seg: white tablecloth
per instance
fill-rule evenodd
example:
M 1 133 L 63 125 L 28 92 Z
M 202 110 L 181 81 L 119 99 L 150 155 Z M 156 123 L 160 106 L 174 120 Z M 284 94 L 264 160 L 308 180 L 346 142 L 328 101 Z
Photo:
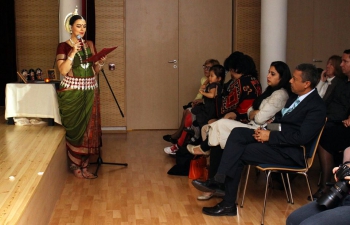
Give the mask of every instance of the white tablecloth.
M 34 84 L 14 83 L 9 83 L 6 85 L 5 112 L 5 119 L 12 117 L 25 117 L 48 118 L 53 118 L 56 123 L 61 124 L 61 119 L 59 113 L 56 90 L 55 89 L 55 85 L 51 83 Z

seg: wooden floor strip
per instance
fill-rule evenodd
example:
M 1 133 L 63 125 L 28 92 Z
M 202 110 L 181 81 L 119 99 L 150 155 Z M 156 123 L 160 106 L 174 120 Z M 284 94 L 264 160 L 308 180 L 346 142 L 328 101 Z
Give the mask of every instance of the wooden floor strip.
M 99 173 L 99 177 L 94 180 L 83 180 L 75 178 L 72 174 L 68 175 L 64 189 L 52 215 L 50 225 L 77 224 L 182 224 L 206 224 L 210 225 L 221 224 L 238 224 L 243 225 L 260 224 L 264 193 L 265 181 L 263 173 L 257 176 L 252 169 L 249 181 L 244 208 L 238 208 L 238 215 L 234 217 L 213 217 L 202 214 L 202 206 L 213 206 L 222 200 L 217 197 L 206 201 L 199 201 L 195 198 L 201 193 L 193 187 L 188 177 L 167 175 L 167 171 L 175 164 L 175 159 L 164 153 L 163 148 L 169 144 L 162 140 L 162 135 L 166 134 L 166 131 L 132 131 L 125 134 L 103 134 L 103 140 L 102 157 L 104 161 L 113 162 L 128 162 L 128 167 L 109 165 L 101 165 Z M 298 176 L 292 182 L 294 205 L 287 203 L 284 191 L 275 188 L 269 191 L 265 220 L 265 224 L 277 225 L 284 224 L 287 217 L 291 212 L 302 205 L 307 203 L 307 190 L 304 176 Z M 313 190 L 317 190 L 317 183 L 319 167 L 315 164 L 310 173 L 310 178 Z M 94 166 L 90 166 L 91 171 L 94 171 Z

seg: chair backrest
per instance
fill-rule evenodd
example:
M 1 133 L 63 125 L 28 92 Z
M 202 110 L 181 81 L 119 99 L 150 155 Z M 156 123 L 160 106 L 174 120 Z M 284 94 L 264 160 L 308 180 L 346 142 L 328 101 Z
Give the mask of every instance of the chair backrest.
M 312 166 L 314 158 L 315 157 L 319 142 L 320 139 L 324 129 L 327 119 L 326 117 L 325 122 L 320 131 L 318 135 L 314 138 L 309 146 L 308 145 L 305 153 L 306 154 L 305 156 L 306 160 L 305 158 L 307 164 L 306 167 L 309 168 Z

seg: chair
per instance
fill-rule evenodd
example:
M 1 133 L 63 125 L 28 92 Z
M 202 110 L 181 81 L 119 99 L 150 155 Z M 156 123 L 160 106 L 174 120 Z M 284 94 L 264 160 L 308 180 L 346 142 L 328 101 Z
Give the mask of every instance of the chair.
M 313 163 L 318 145 L 321 136 L 324 128 L 324 124 L 318 135 L 313 139 L 311 144 L 308 148 L 308 150 L 305 146 L 301 146 L 304 155 L 305 165 L 304 167 L 298 166 L 287 166 L 276 164 L 260 164 L 256 166 L 257 169 L 266 173 L 266 179 L 265 192 L 263 208 L 261 222 L 262 225 L 264 224 L 264 218 L 266 206 L 266 202 L 271 173 L 274 172 L 281 173 L 282 180 L 286 194 L 287 198 L 287 202 L 294 204 L 290 182 L 289 177 L 289 173 L 301 174 L 305 176 L 307 185 L 311 199 L 313 202 L 312 192 L 311 190 L 307 173 L 311 167 Z M 243 206 L 246 189 L 249 175 L 250 165 L 248 165 L 248 170 L 247 175 L 245 179 L 245 184 L 243 192 L 242 201 L 240 207 L 242 208 Z M 287 180 L 289 192 L 290 200 L 289 199 L 282 172 L 283 173 L 286 173 Z

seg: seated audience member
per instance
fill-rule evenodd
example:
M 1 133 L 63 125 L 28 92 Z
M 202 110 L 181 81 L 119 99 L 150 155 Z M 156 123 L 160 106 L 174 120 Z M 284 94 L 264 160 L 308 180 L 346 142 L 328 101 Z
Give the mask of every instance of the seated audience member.
M 260 95 L 262 91 L 260 82 L 257 79 L 258 75 L 255 63 L 251 57 L 247 55 L 239 55 L 236 57 L 234 52 L 226 59 L 224 65 L 226 70 L 230 71 L 231 79 L 227 83 L 222 95 L 221 118 L 232 119 L 243 122 L 248 123 L 247 111 L 250 107 L 255 99 Z M 210 121 L 211 123 L 215 121 Z
M 317 84 L 316 88 L 319 94 L 323 99 L 327 105 L 333 100 L 334 96 L 334 92 L 338 87 L 339 89 L 339 84 L 343 84 L 345 80 L 345 76 L 342 72 L 342 70 L 340 66 L 341 62 L 341 57 L 337 55 L 334 55 L 329 58 L 327 62 L 326 69 L 322 71 L 320 78 L 320 82 Z
M 254 99 L 261 94 L 261 86 L 257 78 L 257 72 L 255 64 L 251 57 L 240 52 L 236 51 L 231 54 L 224 62 L 225 69 L 230 71 L 231 79 L 224 85 L 224 89 L 222 95 L 221 109 L 219 113 L 219 118 L 233 118 L 233 117 L 238 119 L 247 120 L 246 112 L 251 105 Z M 195 116 L 190 113 L 191 117 L 187 116 L 186 122 L 189 124 L 194 121 Z M 184 140 L 186 135 L 186 131 L 181 134 L 181 140 Z M 182 146 L 183 142 L 182 142 L 176 147 Z M 170 151 L 175 155 L 174 151 Z
M 168 154 L 175 154 L 175 153 L 178 149 L 177 143 L 179 138 L 180 138 L 184 128 L 186 127 L 185 124 L 186 122 L 192 124 L 192 122 L 191 113 L 187 109 L 192 107 L 195 105 L 203 102 L 203 96 L 199 91 L 198 93 L 193 101 L 183 107 L 184 109 L 182 118 L 181 123 L 179 127 L 174 134 L 163 135 L 163 139 L 168 142 L 171 142 L 173 145 L 169 147 L 164 148 L 164 151 Z M 204 89 L 208 82 L 209 73 L 209 69 L 213 66 L 216 65 L 220 65 L 219 61 L 215 59 L 207 59 L 203 65 L 203 69 L 204 75 L 201 79 L 200 82 L 200 89 Z
M 254 165 L 262 163 L 267 163 L 280 164 L 288 166 L 305 166 L 303 152 L 300 145 L 308 145 L 319 133 L 324 123 L 326 116 L 326 108 L 323 101 L 315 89 L 319 79 L 315 66 L 308 64 L 301 64 L 296 67 L 290 80 L 292 92 L 297 95 L 288 99 L 285 107 L 275 117 L 274 123 L 281 123 L 281 131 L 272 131 L 260 129 L 253 130 L 248 128 L 236 128 L 232 130 L 227 140 L 225 148 L 218 169 L 211 187 L 215 189 L 219 183 L 225 183 L 225 195 L 220 203 L 213 207 L 203 207 L 202 213 L 213 216 L 222 216 L 226 215 L 233 216 L 237 215 L 236 201 L 238 188 L 243 168 L 246 163 Z
M 341 224 L 349 224 L 350 218 L 350 197 L 349 193 L 345 193 L 338 206 L 334 208 L 327 209 L 324 205 L 320 205 L 316 200 L 303 206 L 291 213 L 288 217 L 286 221 L 286 225 L 318 225 Z M 335 180 L 338 181 L 338 179 L 335 173 L 338 171 L 339 167 L 335 167 L 332 171 L 334 175 Z M 350 186 L 350 176 L 347 176 L 344 178 L 348 186 Z M 350 165 L 350 157 L 344 159 L 344 164 Z M 348 147 L 346 151 L 350 149 Z
M 348 77 L 348 81 L 341 86 L 335 90 L 334 98 L 332 100 L 327 106 L 327 123 L 320 140 L 318 148 L 318 154 L 320 162 L 321 170 L 322 171 L 321 176 L 320 188 L 313 195 L 314 198 L 317 198 L 330 188 L 326 184 L 326 182 L 330 182 L 332 177 L 332 169 L 334 166 L 334 155 L 346 148 L 348 146 L 350 146 L 350 129 L 348 128 L 350 124 L 350 53 L 350 49 L 344 51 L 341 64 L 342 72 Z
M 221 100 L 222 88 L 224 83 L 225 77 L 225 68 L 220 65 L 216 65 L 211 67 L 209 71 L 210 73 L 208 85 L 203 89 L 198 90 L 203 96 L 203 103 L 195 105 L 189 110 L 192 114 L 196 116 L 196 120 L 192 123 L 197 125 L 194 125 L 198 127 L 199 131 L 203 125 L 207 124 L 209 120 L 218 118 L 217 112 L 218 110 L 218 106 L 221 106 L 221 104 L 216 104 Z
M 249 123 L 246 124 L 235 120 L 227 119 L 222 119 L 207 125 L 208 133 L 208 137 L 199 146 L 187 145 L 188 150 L 194 155 L 207 154 L 211 148 L 210 156 L 210 163 L 208 181 L 194 180 L 191 183 L 198 189 L 205 192 L 202 196 L 197 197 L 200 200 L 205 200 L 209 199 L 213 196 L 222 195 L 222 191 L 218 190 L 211 192 L 207 192 L 206 184 L 210 184 L 210 179 L 212 179 L 216 173 L 226 141 L 232 129 L 238 127 L 244 127 L 252 129 L 256 129 L 262 126 L 265 127 L 284 106 L 291 93 L 289 80 L 291 79 L 291 74 L 288 66 L 286 63 L 279 61 L 271 62 L 267 77 L 267 82 L 268 86 L 262 95 L 261 95 L 254 100 L 253 105 L 249 108 L 247 112 Z

